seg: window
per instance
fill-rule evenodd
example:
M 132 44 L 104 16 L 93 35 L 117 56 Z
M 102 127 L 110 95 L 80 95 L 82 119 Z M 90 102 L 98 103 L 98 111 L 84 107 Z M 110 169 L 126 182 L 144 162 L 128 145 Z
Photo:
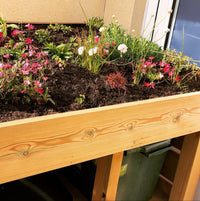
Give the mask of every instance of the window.
M 174 28 L 173 28 L 169 42 L 169 45 L 170 49 L 175 49 L 181 52 L 183 47 L 183 53 L 191 57 L 195 60 L 199 60 L 200 62 L 200 11 L 199 13 L 200 7 L 200 1 L 198 0 L 189 0 L 191 1 L 185 0 L 180 0 L 178 5 L 177 14 L 175 19 Z

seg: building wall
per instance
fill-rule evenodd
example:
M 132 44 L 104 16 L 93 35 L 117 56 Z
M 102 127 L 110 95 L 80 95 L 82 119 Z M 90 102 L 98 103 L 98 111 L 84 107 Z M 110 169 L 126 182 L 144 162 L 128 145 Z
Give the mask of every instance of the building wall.
M 21 23 L 63 23 L 68 24 L 85 23 L 86 21 L 85 17 L 80 5 L 80 2 L 88 18 L 94 16 L 98 16 L 104 19 L 107 24 L 112 21 L 112 15 L 115 14 L 121 25 L 130 33 L 132 29 L 136 29 L 136 33 L 140 34 L 146 2 L 146 0 L 32 0 L 34 1 L 26 0 L 0 0 L 0 11 L 3 16 L 8 22 Z

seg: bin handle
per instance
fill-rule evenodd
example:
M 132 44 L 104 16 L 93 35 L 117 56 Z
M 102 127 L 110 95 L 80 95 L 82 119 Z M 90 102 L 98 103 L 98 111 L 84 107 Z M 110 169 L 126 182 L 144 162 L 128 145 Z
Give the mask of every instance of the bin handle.
M 173 146 L 170 146 L 166 147 L 162 149 L 160 149 L 156 151 L 148 153 L 141 153 L 143 154 L 149 158 L 155 156 L 159 155 L 170 150 L 172 147 Z

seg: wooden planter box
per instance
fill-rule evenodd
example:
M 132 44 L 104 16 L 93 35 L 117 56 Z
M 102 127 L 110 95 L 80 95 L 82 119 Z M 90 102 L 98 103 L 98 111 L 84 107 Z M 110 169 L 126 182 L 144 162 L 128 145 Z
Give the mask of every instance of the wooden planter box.
M 0 123 L 0 165 L 1 169 L 0 180 L 0 184 L 6 182 L 14 180 L 70 165 L 119 152 L 163 140 L 194 133 L 200 131 L 200 92 L 185 94 L 140 101 L 84 110 L 44 116 L 2 123 Z

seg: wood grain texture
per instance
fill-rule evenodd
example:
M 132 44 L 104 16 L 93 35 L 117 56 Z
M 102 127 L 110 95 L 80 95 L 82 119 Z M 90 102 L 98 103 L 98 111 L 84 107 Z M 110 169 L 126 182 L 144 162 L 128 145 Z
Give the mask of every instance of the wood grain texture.
M 186 136 L 184 139 L 183 145 L 176 173 L 174 182 L 169 200 L 173 201 L 176 200 L 181 200 L 185 201 L 192 200 L 195 192 L 199 177 L 200 157 L 200 132 L 194 134 Z
M 92 201 L 102 201 L 100 200 L 109 201 L 113 201 L 116 199 L 116 195 L 118 184 L 123 156 L 123 152 L 120 152 L 115 154 L 103 157 L 98 159 L 95 180 L 93 191 Z
M 95 179 L 93 190 L 92 199 L 92 201 L 100 201 L 105 200 L 105 197 L 108 180 L 110 170 L 112 159 L 112 155 L 108 155 L 110 156 L 105 156 L 98 159 L 97 161 L 97 165 Z
M 123 156 L 123 152 L 118 152 L 120 153 L 113 154 L 111 163 L 110 168 L 108 180 L 107 185 L 105 196 L 105 201 L 112 201 L 116 199 L 116 196 L 118 184 L 120 173 L 121 167 Z
M 130 149 L 152 143 L 200 131 L 200 126 L 199 122 L 200 116 L 200 92 L 195 93 L 180 95 L 141 101 L 79 111 L 65 113 L 14 121 L 10 122 L 0 123 L 0 164 L 1 170 L 0 179 L 0 183 L 6 182 L 36 174 L 93 159 Z

